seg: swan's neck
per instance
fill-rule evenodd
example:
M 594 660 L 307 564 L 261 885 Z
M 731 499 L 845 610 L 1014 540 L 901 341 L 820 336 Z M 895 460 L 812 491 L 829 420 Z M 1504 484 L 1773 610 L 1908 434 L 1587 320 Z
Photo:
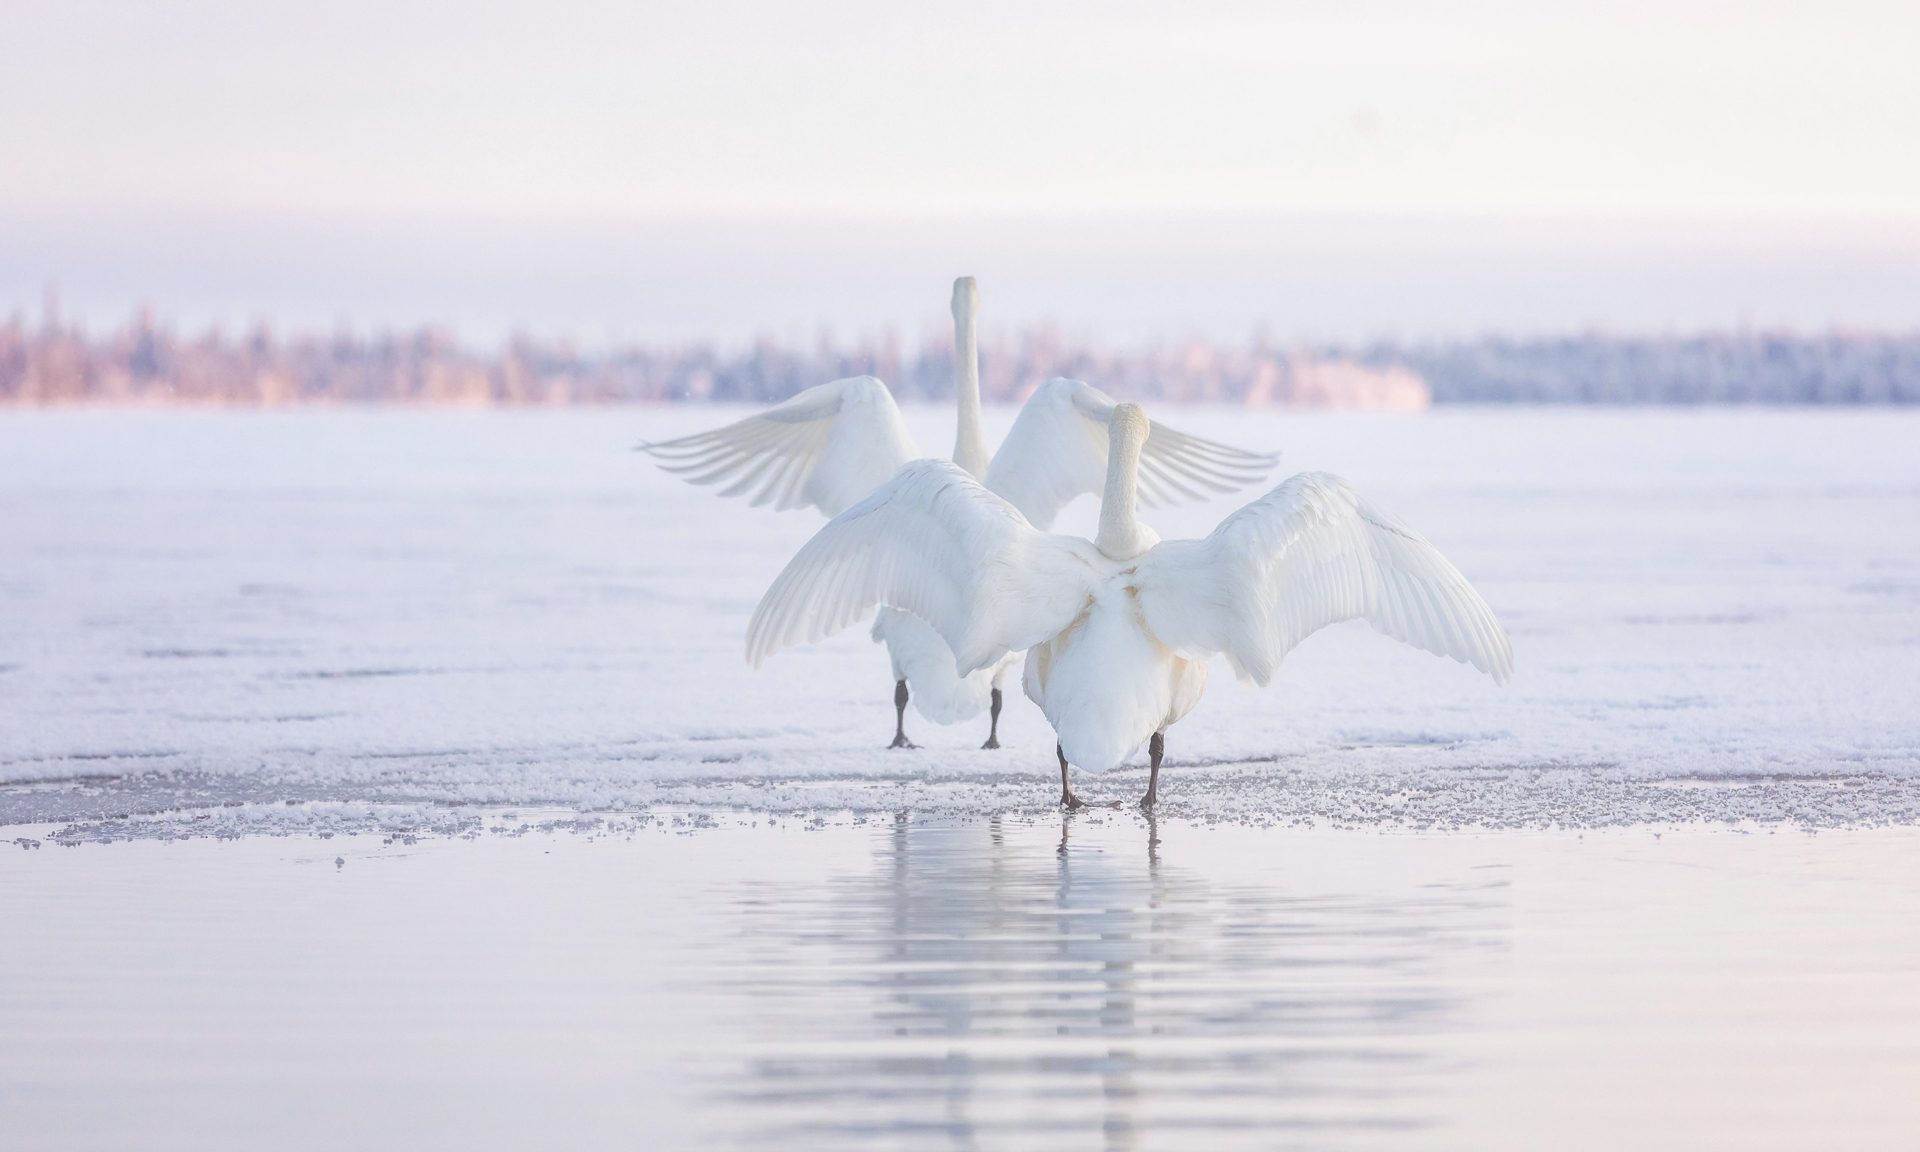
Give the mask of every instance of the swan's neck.
M 1136 517 L 1136 493 L 1141 444 L 1132 437 L 1115 436 L 1111 442 L 1096 545 L 1100 552 L 1112 559 L 1127 561 L 1152 546 L 1152 539 Z
M 989 461 L 980 420 L 980 394 L 975 317 L 972 300 L 956 300 L 954 311 L 954 331 L 955 385 L 957 409 L 957 427 L 953 461 L 977 479 L 984 479 Z

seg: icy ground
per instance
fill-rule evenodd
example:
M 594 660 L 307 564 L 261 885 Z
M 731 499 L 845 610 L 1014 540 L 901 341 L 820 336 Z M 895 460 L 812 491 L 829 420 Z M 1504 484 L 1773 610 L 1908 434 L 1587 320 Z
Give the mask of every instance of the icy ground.
M 741 657 L 743 627 L 758 594 L 819 519 L 726 503 L 661 474 L 630 445 L 718 424 L 736 413 L 700 408 L 536 412 L 0 412 L 0 824 L 54 825 L 65 838 L 319 829 L 456 830 L 479 825 L 479 807 L 522 806 L 601 814 L 655 809 L 1042 813 L 1057 795 L 1050 737 L 1036 708 L 1012 692 L 998 753 L 981 751 L 985 720 L 944 729 L 908 715 L 920 751 L 889 751 L 892 688 L 884 657 L 860 629 L 749 671 Z M 1211 820 L 1448 826 L 1578 826 L 1736 820 L 1827 826 L 1920 821 L 1920 412 L 1448 410 L 1424 415 L 1161 411 L 1185 429 L 1287 453 L 1278 476 L 1313 467 L 1338 471 L 1433 539 L 1477 585 L 1511 630 L 1519 668 L 1508 688 L 1350 624 L 1315 636 L 1292 656 L 1269 691 L 1242 688 L 1219 663 L 1205 704 L 1169 734 L 1168 815 Z M 1164 536 L 1200 534 L 1246 496 L 1147 515 Z M 1083 781 L 1083 795 L 1132 799 L 1145 783 L 1140 766 Z M 925 448 L 946 449 L 952 416 L 938 407 L 910 414 Z M 1090 501 L 1063 527 L 1091 529 Z

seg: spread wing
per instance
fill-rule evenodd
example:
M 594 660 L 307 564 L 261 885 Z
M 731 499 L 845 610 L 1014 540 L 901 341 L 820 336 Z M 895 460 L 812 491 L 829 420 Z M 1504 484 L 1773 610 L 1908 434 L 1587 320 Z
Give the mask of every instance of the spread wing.
M 1025 403 L 1006 439 L 989 464 L 986 486 L 1006 499 L 1039 528 L 1049 527 L 1061 509 L 1079 495 L 1100 492 L 1104 483 L 1109 442 L 1107 424 L 1115 404 L 1111 397 L 1081 381 L 1056 377 L 1043 386 Z M 1249 452 L 1189 435 L 1155 421 L 1142 453 L 1137 492 L 1147 507 L 1203 499 L 1209 494 L 1230 492 L 1261 481 L 1271 472 L 1278 456 Z
M 799 551 L 764 595 L 749 624 L 746 655 L 754 665 L 791 644 L 816 640 L 862 619 L 881 603 L 910 612 L 931 624 L 952 648 L 960 675 L 992 664 L 1008 652 L 1028 648 L 1064 630 L 1085 606 L 1092 590 L 1091 546 L 1081 540 L 1036 532 L 1016 510 L 949 461 L 919 460 L 904 467 L 893 480 L 832 520 Z
M 778 511 L 809 505 L 832 517 L 878 488 L 919 453 L 886 386 L 874 377 L 862 375 L 815 386 L 768 410 L 719 429 L 661 443 L 639 446 L 660 461 L 662 468 L 698 485 L 726 484 L 720 496 L 750 496 L 752 506 L 773 505 Z
M 1320 627 L 1360 617 L 1385 634 L 1425 650 L 1473 665 L 1503 684 L 1512 672 L 1512 651 L 1505 632 L 1483 599 L 1432 545 L 1354 491 L 1342 478 L 1322 473 L 1302 473 L 1232 515 L 1203 540 L 1165 542 L 1148 553 L 1136 567 L 1140 602 L 1148 628 L 1169 648 L 1197 653 L 1225 653 L 1240 676 L 1265 686 L 1285 654 Z

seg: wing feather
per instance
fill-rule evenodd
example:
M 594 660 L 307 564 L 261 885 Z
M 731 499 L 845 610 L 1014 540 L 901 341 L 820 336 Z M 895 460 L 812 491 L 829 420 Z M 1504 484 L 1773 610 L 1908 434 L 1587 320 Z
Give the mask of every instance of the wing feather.
M 809 504 L 829 516 L 837 515 L 876 489 L 919 453 L 886 386 L 874 377 L 862 375 L 808 388 L 783 403 L 724 427 L 662 443 L 642 444 L 639 449 L 656 457 L 662 468 L 698 485 L 721 485 L 721 497 L 747 497 L 752 505 L 785 510 Z
M 819 639 L 862 619 L 881 603 L 926 619 L 953 650 L 961 676 L 1055 635 L 1073 621 L 1092 592 L 1092 547 L 1084 541 L 1038 532 L 1011 506 L 949 461 L 923 460 L 909 463 L 892 480 L 832 520 L 799 551 L 764 594 L 748 627 L 747 656 L 756 665 L 782 648 Z
M 1040 388 L 1027 401 L 989 466 L 986 486 L 1012 503 L 1033 525 L 1045 529 L 1076 496 L 1098 493 L 1104 485 L 1108 447 L 1107 425 L 1115 404 L 1111 397 L 1081 381 L 1055 377 Z M 1186 434 L 1155 421 L 1142 453 L 1138 492 L 1147 507 L 1205 499 L 1209 494 L 1234 491 L 1266 478 L 1278 457 L 1249 452 Z
M 1344 480 L 1321 472 L 1294 477 L 1226 519 L 1204 540 L 1164 542 L 1146 555 L 1135 569 L 1141 606 L 1148 628 L 1168 647 L 1193 653 L 1224 653 L 1242 677 L 1266 685 L 1285 654 L 1316 630 L 1346 619 L 1365 619 L 1381 632 L 1427 651 L 1473 665 L 1503 684 L 1512 674 L 1512 647 L 1496 616 L 1458 570 L 1429 543 L 1354 491 Z

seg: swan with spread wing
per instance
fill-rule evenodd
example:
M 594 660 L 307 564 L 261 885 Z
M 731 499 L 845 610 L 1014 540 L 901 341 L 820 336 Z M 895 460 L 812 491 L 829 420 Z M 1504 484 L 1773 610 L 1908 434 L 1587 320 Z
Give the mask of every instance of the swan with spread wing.
M 1329 473 L 1300 473 L 1228 517 L 1205 539 L 1163 542 L 1135 516 L 1145 450 L 1156 430 L 1138 406 L 1123 403 L 1113 409 L 1098 535 L 1094 541 L 1041 532 L 1009 502 L 951 463 L 921 460 L 833 519 L 790 562 L 760 601 L 749 627 L 746 655 L 755 665 L 784 647 L 841 630 L 878 603 L 912 614 L 932 627 L 951 648 L 960 674 L 994 666 L 1011 652 L 1026 650 L 1025 688 L 1056 730 L 1063 806 L 1081 807 L 1070 786 L 1068 766 L 1105 772 L 1148 743 L 1151 769 L 1143 807 L 1155 804 L 1165 729 L 1191 711 L 1205 690 L 1208 658 L 1222 654 L 1240 677 L 1265 687 L 1285 654 L 1321 627 L 1357 617 L 1407 644 L 1472 665 L 1503 684 L 1511 674 L 1513 652 L 1503 628 L 1478 593 L 1432 545 Z
M 920 454 L 885 384 L 869 375 L 814 386 L 768 410 L 716 430 L 642 447 L 690 483 L 723 486 L 719 494 L 782 510 L 811 506 L 832 518 L 884 485 Z M 956 373 L 957 429 L 952 465 L 1014 506 L 1028 523 L 1045 529 L 1074 497 L 1099 491 L 1108 465 L 1108 425 L 1117 406 L 1109 396 L 1081 381 L 1057 378 L 1040 387 L 1024 405 L 1000 449 L 989 458 L 981 426 L 976 321 L 978 290 L 972 276 L 955 280 L 952 302 Z M 946 641 L 924 619 L 893 607 L 881 607 L 873 622 L 872 638 L 885 644 L 892 662 L 896 727 L 892 747 L 911 747 L 903 726 L 908 702 L 937 723 L 956 723 L 990 709 L 988 748 L 996 748 L 1003 679 L 1015 658 L 1012 653 L 960 675 Z M 1277 457 L 1229 447 L 1154 424 L 1138 455 L 1140 496 L 1150 504 L 1196 499 L 1245 487 L 1266 478 Z

